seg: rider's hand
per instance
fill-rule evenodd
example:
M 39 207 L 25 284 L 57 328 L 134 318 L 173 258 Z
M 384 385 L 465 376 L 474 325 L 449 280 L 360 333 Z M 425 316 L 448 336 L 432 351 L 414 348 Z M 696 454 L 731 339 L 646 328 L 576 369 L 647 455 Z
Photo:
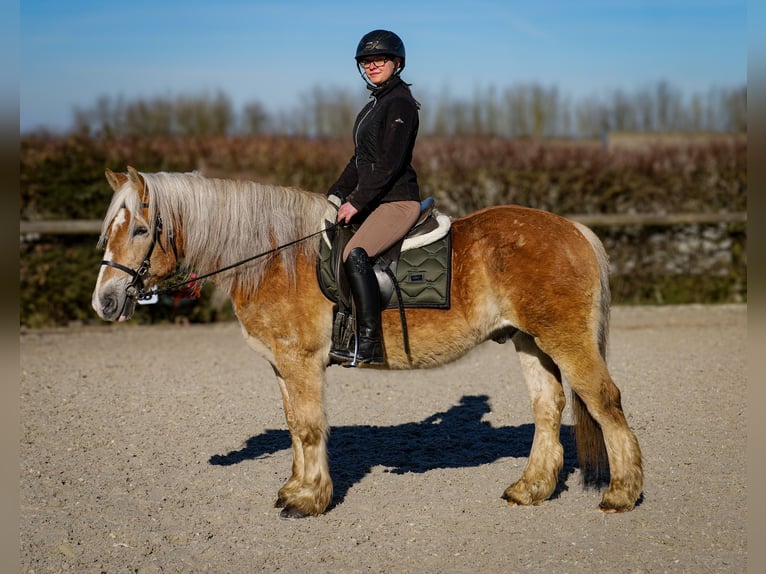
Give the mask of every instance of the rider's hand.
M 350 202 L 344 202 L 340 207 L 338 211 L 337 219 L 338 223 L 350 223 L 350 221 L 358 212 L 357 208 L 355 208 Z

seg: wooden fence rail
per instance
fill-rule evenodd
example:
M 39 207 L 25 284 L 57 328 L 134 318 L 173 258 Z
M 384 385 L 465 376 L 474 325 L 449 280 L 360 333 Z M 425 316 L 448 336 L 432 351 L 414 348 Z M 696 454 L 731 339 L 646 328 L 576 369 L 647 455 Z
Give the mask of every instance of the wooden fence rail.
M 592 227 L 656 226 L 687 225 L 695 224 L 746 223 L 747 219 L 747 212 L 731 212 L 729 213 L 687 213 L 665 214 L 577 214 L 565 216 L 571 219 Z M 20 235 L 24 238 L 41 235 L 90 235 L 100 233 L 102 222 L 98 220 L 41 220 L 39 221 L 20 221 Z
M 20 221 L 20 233 L 22 236 L 31 235 L 75 235 L 82 234 L 86 235 L 99 234 L 101 229 L 102 222 L 99 220 L 41 220 L 37 221 Z

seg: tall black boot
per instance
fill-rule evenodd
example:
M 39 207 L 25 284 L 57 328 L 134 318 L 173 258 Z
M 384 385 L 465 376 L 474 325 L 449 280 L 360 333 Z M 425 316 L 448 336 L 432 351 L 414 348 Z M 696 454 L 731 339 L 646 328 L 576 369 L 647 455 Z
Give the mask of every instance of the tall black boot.
M 347 366 L 355 366 L 363 364 L 381 365 L 385 363 L 381 339 L 381 310 L 379 286 L 369 258 L 365 250 L 358 246 L 350 252 L 344 265 L 355 307 L 356 333 L 356 340 L 355 357 Z

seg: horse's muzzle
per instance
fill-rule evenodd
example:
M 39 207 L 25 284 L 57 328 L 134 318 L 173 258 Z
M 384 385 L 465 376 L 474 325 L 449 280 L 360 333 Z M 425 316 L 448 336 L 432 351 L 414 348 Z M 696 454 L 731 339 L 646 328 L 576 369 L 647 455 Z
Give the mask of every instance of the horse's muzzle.
M 120 288 L 115 288 L 114 286 L 100 292 L 94 292 L 92 300 L 92 306 L 96 312 L 103 320 L 110 321 L 125 321 L 131 318 L 135 308 L 136 300 L 126 294 L 124 287 Z

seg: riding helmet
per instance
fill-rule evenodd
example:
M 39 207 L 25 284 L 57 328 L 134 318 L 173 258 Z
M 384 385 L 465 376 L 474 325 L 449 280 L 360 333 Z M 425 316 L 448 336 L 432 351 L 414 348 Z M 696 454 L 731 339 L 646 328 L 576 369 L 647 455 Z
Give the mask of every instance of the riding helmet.
M 398 71 L 404 70 L 405 64 L 405 49 L 404 44 L 400 37 L 393 32 L 386 30 L 378 29 L 365 34 L 361 39 L 357 47 L 355 59 L 358 63 L 363 57 L 377 55 L 389 55 L 397 57 L 401 59 L 401 65 Z

